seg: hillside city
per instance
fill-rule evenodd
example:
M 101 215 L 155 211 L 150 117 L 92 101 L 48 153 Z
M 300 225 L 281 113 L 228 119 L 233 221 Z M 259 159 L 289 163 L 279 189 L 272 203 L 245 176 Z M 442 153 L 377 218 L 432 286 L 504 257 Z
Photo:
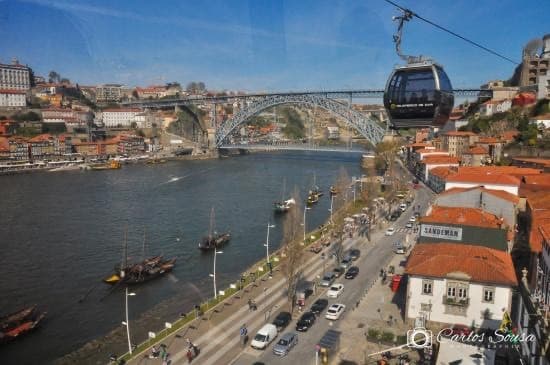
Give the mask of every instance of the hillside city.
M 368 296 L 343 320 L 351 325 L 365 317 L 368 326 L 360 331 L 367 344 L 359 349 L 351 350 L 355 337 L 343 333 L 338 354 L 321 352 L 320 362 L 329 363 L 343 357 L 360 364 L 367 349 L 372 352 L 402 344 L 407 330 L 420 325 L 436 333 L 450 327 L 448 335 L 458 343 L 454 348 L 422 346 L 411 357 L 448 364 L 453 356 L 482 356 L 482 364 L 549 364 L 550 357 L 550 35 L 544 35 L 542 50 L 522 50 L 522 62 L 508 80 L 489 80 L 478 88 L 492 91 L 492 97 L 466 101 L 454 108 L 448 122 L 441 128 L 406 129 L 391 133 L 378 146 L 373 146 L 343 122 L 326 111 L 299 106 L 279 106 L 260 113 L 231 134 L 230 141 L 240 145 L 314 142 L 323 145 L 363 146 L 374 153 L 365 153 L 362 159 L 365 177 L 352 183 L 382 182 L 380 187 L 363 195 L 368 219 L 356 217 L 349 222 L 348 230 L 355 241 L 370 244 L 376 241 L 361 234 L 362 225 L 378 227 L 380 239 L 391 239 L 396 230 L 406 229 L 407 241 L 401 246 L 393 246 L 392 273 L 382 270 L 372 290 L 386 296 L 401 290 L 401 299 L 388 304 L 383 315 L 376 311 L 376 300 Z M 0 176 L 67 168 L 120 168 L 120 163 L 140 160 L 155 163 L 168 159 L 203 159 L 219 157 L 214 140 L 216 128 L 248 105 L 243 91 L 209 90 L 203 82 L 190 82 L 184 87 L 178 82 L 156 85 L 132 87 L 118 84 L 82 85 L 55 71 L 45 75 L 35 75 L 31 66 L 14 59 L 0 65 Z M 201 99 L 185 108 L 159 109 L 132 106 L 133 102 L 169 100 L 174 99 Z M 473 336 L 497 330 L 511 345 L 504 348 L 477 345 Z M 389 119 L 383 105 L 354 103 L 352 109 L 383 123 Z M 380 365 L 390 363 L 388 355 L 375 357 Z M 210 103 L 208 98 L 227 97 L 225 102 Z M 392 185 L 394 190 L 381 190 L 383 185 Z

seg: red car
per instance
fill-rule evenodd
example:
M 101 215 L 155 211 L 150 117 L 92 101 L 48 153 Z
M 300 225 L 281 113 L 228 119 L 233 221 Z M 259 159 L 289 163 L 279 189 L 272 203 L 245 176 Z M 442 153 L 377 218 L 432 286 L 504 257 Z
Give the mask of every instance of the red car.
M 450 332 L 451 332 L 449 336 L 456 335 L 469 336 L 472 331 L 468 326 L 459 324 L 454 324 L 456 325 L 453 325 Z M 445 331 L 445 334 L 449 333 L 449 331 Z

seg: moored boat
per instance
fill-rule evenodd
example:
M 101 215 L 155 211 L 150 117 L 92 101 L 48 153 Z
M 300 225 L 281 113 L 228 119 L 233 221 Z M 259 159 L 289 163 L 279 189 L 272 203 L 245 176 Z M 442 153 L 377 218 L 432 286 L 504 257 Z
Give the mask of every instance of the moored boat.
M 0 319 L 0 343 L 6 343 L 16 339 L 30 332 L 36 328 L 47 314 L 45 312 L 41 312 L 34 306 L 32 306 L 6 316 Z
M 207 251 L 219 248 L 229 242 L 231 238 L 231 234 L 229 232 L 218 234 L 215 230 L 215 216 L 214 209 L 212 207 L 210 217 L 210 224 L 209 228 L 208 235 L 204 237 L 198 244 L 198 248 L 203 251 Z
M 90 169 L 93 170 L 101 170 L 120 169 L 122 164 L 118 161 L 114 160 L 111 160 L 105 163 L 102 163 L 90 165 Z
M 274 209 L 275 213 L 285 213 L 289 211 L 295 204 L 295 200 L 292 198 L 289 199 L 282 202 L 275 202 L 274 205 Z
M 337 195 L 338 193 L 337 189 L 333 186 L 331 186 L 329 192 L 330 190 L 330 195 L 333 196 L 333 195 Z

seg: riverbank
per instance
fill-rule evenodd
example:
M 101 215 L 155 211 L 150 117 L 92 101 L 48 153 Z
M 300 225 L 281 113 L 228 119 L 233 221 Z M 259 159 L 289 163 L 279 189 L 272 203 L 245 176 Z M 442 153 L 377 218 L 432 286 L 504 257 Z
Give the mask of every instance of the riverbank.
M 131 358 L 138 359 L 154 344 L 160 344 L 169 336 L 175 333 L 183 332 L 200 326 L 200 319 L 208 320 L 209 326 L 223 320 L 230 311 L 225 309 L 245 295 L 250 297 L 250 292 L 269 279 L 269 268 L 265 257 L 251 265 L 239 275 L 235 275 L 230 278 L 230 283 L 222 287 L 217 299 L 211 297 L 200 304 L 200 313 L 192 306 L 184 308 L 182 312 L 175 315 L 169 321 L 171 328 L 163 327 L 163 321 L 158 321 L 156 328 L 149 327 L 150 331 L 155 333 L 156 338 L 152 339 L 142 338 L 138 340 L 133 334 L 133 343 L 139 343 Z M 121 354 L 128 350 L 126 345 L 112 346 L 116 343 L 124 343 L 127 335 L 124 328 L 112 331 L 106 336 L 90 342 L 80 349 L 56 361 L 55 365 L 65 365 L 77 363 L 103 364 L 110 354 Z M 334 241 L 344 239 L 349 233 L 342 233 L 346 218 L 358 213 L 366 203 L 358 198 L 355 203 L 351 202 L 335 211 L 330 224 L 330 218 L 314 230 L 308 232 L 304 247 L 307 258 L 317 255 L 308 251 L 310 246 L 320 241 Z M 282 247 L 269 254 L 273 272 L 279 272 L 279 265 L 284 258 Z M 147 318 L 160 317 L 161 311 L 169 307 L 168 303 L 161 303 L 147 315 Z M 133 332 L 146 321 L 140 320 L 132 320 Z M 179 298 L 173 297 L 168 302 L 177 302 Z M 129 353 L 119 356 L 129 360 Z M 216 320 L 211 322 L 215 314 Z

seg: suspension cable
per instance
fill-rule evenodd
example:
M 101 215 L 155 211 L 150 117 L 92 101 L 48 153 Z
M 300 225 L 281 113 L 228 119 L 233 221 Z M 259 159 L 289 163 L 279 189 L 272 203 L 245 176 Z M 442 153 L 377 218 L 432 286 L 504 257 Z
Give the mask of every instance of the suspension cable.
M 518 65 L 519 63 L 511 59 L 476 42 L 462 36 L 456 33 L 425 18 L 421 16 L 409 9 L 403 7 L 397 4 L 390 0 L 383 0 L 394 6 L 407 13 L 409 13 L 413 16 L 439 29 L 452 35 L 465 41 L 494 55 L 510 62 L 514 64 Z

